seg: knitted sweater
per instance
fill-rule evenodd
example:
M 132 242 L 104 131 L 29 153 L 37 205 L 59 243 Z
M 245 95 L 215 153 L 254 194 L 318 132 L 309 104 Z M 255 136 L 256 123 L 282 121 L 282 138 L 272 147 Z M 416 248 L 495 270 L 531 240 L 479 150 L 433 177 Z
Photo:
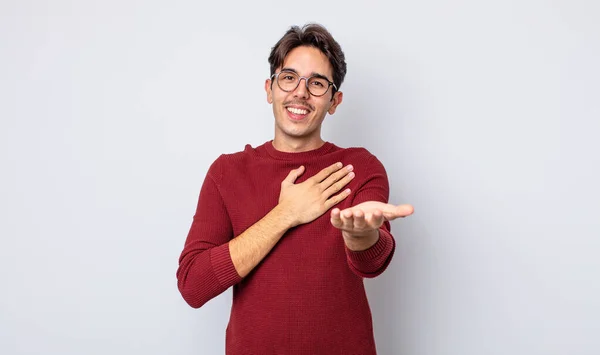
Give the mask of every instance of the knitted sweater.
M 356 176 L 347 186 L 352 190 L 352 194 L 335 207 L 342 209 L 367 201 L 388 202 L 389 188 L 386 172 L 379 160 L 363 148 L 342 149 L 328 142 L 316 150 L 297 153 L 278 152 L 270 141 L 255 148 L 247 145 L 244 151 L 220 156 L 211 166 L 202 185 L 196 212 L 180 258 L 177 273 L 179 291 L 191 307 L 198 308 L 233 285 L 233 300 L 229 324 L 226 331 L 226 355 L 308 354 L 372 355 L 376 353 L 373 334 L 371 314 L 363 283 L 363 277 L 375 277 L 383 272 L 391 260 L 395 246 L 388 221 L 381 228 L 378 242 L 366 251 L 354 252 L 345 246 L 341 232 L 330 224 L 330 210 L 314 221 L 289 229 L 265 258 L 244 279 L 238 275 L 231 260 L 228 242 L 258 221 L 277 205 L 282 182 L 291 170 L 304 164 L 305 172 L 295 182 L 300 183 L 336 161 L 353 165 Z

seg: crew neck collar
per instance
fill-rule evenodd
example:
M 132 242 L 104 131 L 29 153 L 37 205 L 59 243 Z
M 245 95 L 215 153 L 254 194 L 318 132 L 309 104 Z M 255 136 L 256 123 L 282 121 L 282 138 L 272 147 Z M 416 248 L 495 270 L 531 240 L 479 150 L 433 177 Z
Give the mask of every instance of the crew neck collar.
M 267 142 L 263 145 L 268 154 L 274 158 L 281 160 L 288 160 L 309 159 L 315 157 L 319 157 L 325 154 L 331 150 L 336 146 L 329 142 L 325 142 L 322 146 L 313 150 L 306 151 L 300 152 L 285 152 L 277 150 L 273 145 L 273 140 Z

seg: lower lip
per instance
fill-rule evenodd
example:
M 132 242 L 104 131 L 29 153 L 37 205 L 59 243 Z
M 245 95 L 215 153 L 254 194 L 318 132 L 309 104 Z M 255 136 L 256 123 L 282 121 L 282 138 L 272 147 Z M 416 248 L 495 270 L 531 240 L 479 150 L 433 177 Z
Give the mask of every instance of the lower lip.
M 287 114 L 290 119 L 296 121 L 298 121 L 302 120 L 308 116 L 308 114 L 300 115 L 302 114 L 295 114 L 291 112 L 286 109 Z

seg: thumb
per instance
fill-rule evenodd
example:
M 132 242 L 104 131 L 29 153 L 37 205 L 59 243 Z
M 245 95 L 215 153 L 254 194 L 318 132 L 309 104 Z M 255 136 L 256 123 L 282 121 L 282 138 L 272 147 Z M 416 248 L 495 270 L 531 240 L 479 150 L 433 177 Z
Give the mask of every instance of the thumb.
M 287 176 L 283 181 L 282 184 L 293 184 L 298 177 L 303 174 L 304 170 L 305 170 L 304 166 L 300 166 L 299 168 L 292 170 L 290 172 Z
M 386 219 L 390 221 L 399 218 L 405 217 L 413 214 L 414 210 L 413 206 L 409 204 L 400 205 L 396 206 L 388 204 L 383 210 L 383 214 Z

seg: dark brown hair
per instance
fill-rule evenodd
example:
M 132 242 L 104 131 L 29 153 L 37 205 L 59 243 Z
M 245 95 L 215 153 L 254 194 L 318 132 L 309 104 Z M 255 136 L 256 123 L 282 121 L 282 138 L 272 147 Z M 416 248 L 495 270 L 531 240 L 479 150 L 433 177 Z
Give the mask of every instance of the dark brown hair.
M 268 59 L 270 66 L 271 77 L 274 74 L 276 69 L 282 65 L 285 58 L 294 48 L 301 46 L 311 46 L 320 50 L 329 60 L 333 69 L 333 81 L 337 88 L 340 88 L 346 74 L 347 68 L 345 60 L 345 56 L 340 46 L 327 29 L 319 24 L 310 23 L 305 25 L 301 28 L 297 26 L 292 26 L 276 44 L 272 49 Z

